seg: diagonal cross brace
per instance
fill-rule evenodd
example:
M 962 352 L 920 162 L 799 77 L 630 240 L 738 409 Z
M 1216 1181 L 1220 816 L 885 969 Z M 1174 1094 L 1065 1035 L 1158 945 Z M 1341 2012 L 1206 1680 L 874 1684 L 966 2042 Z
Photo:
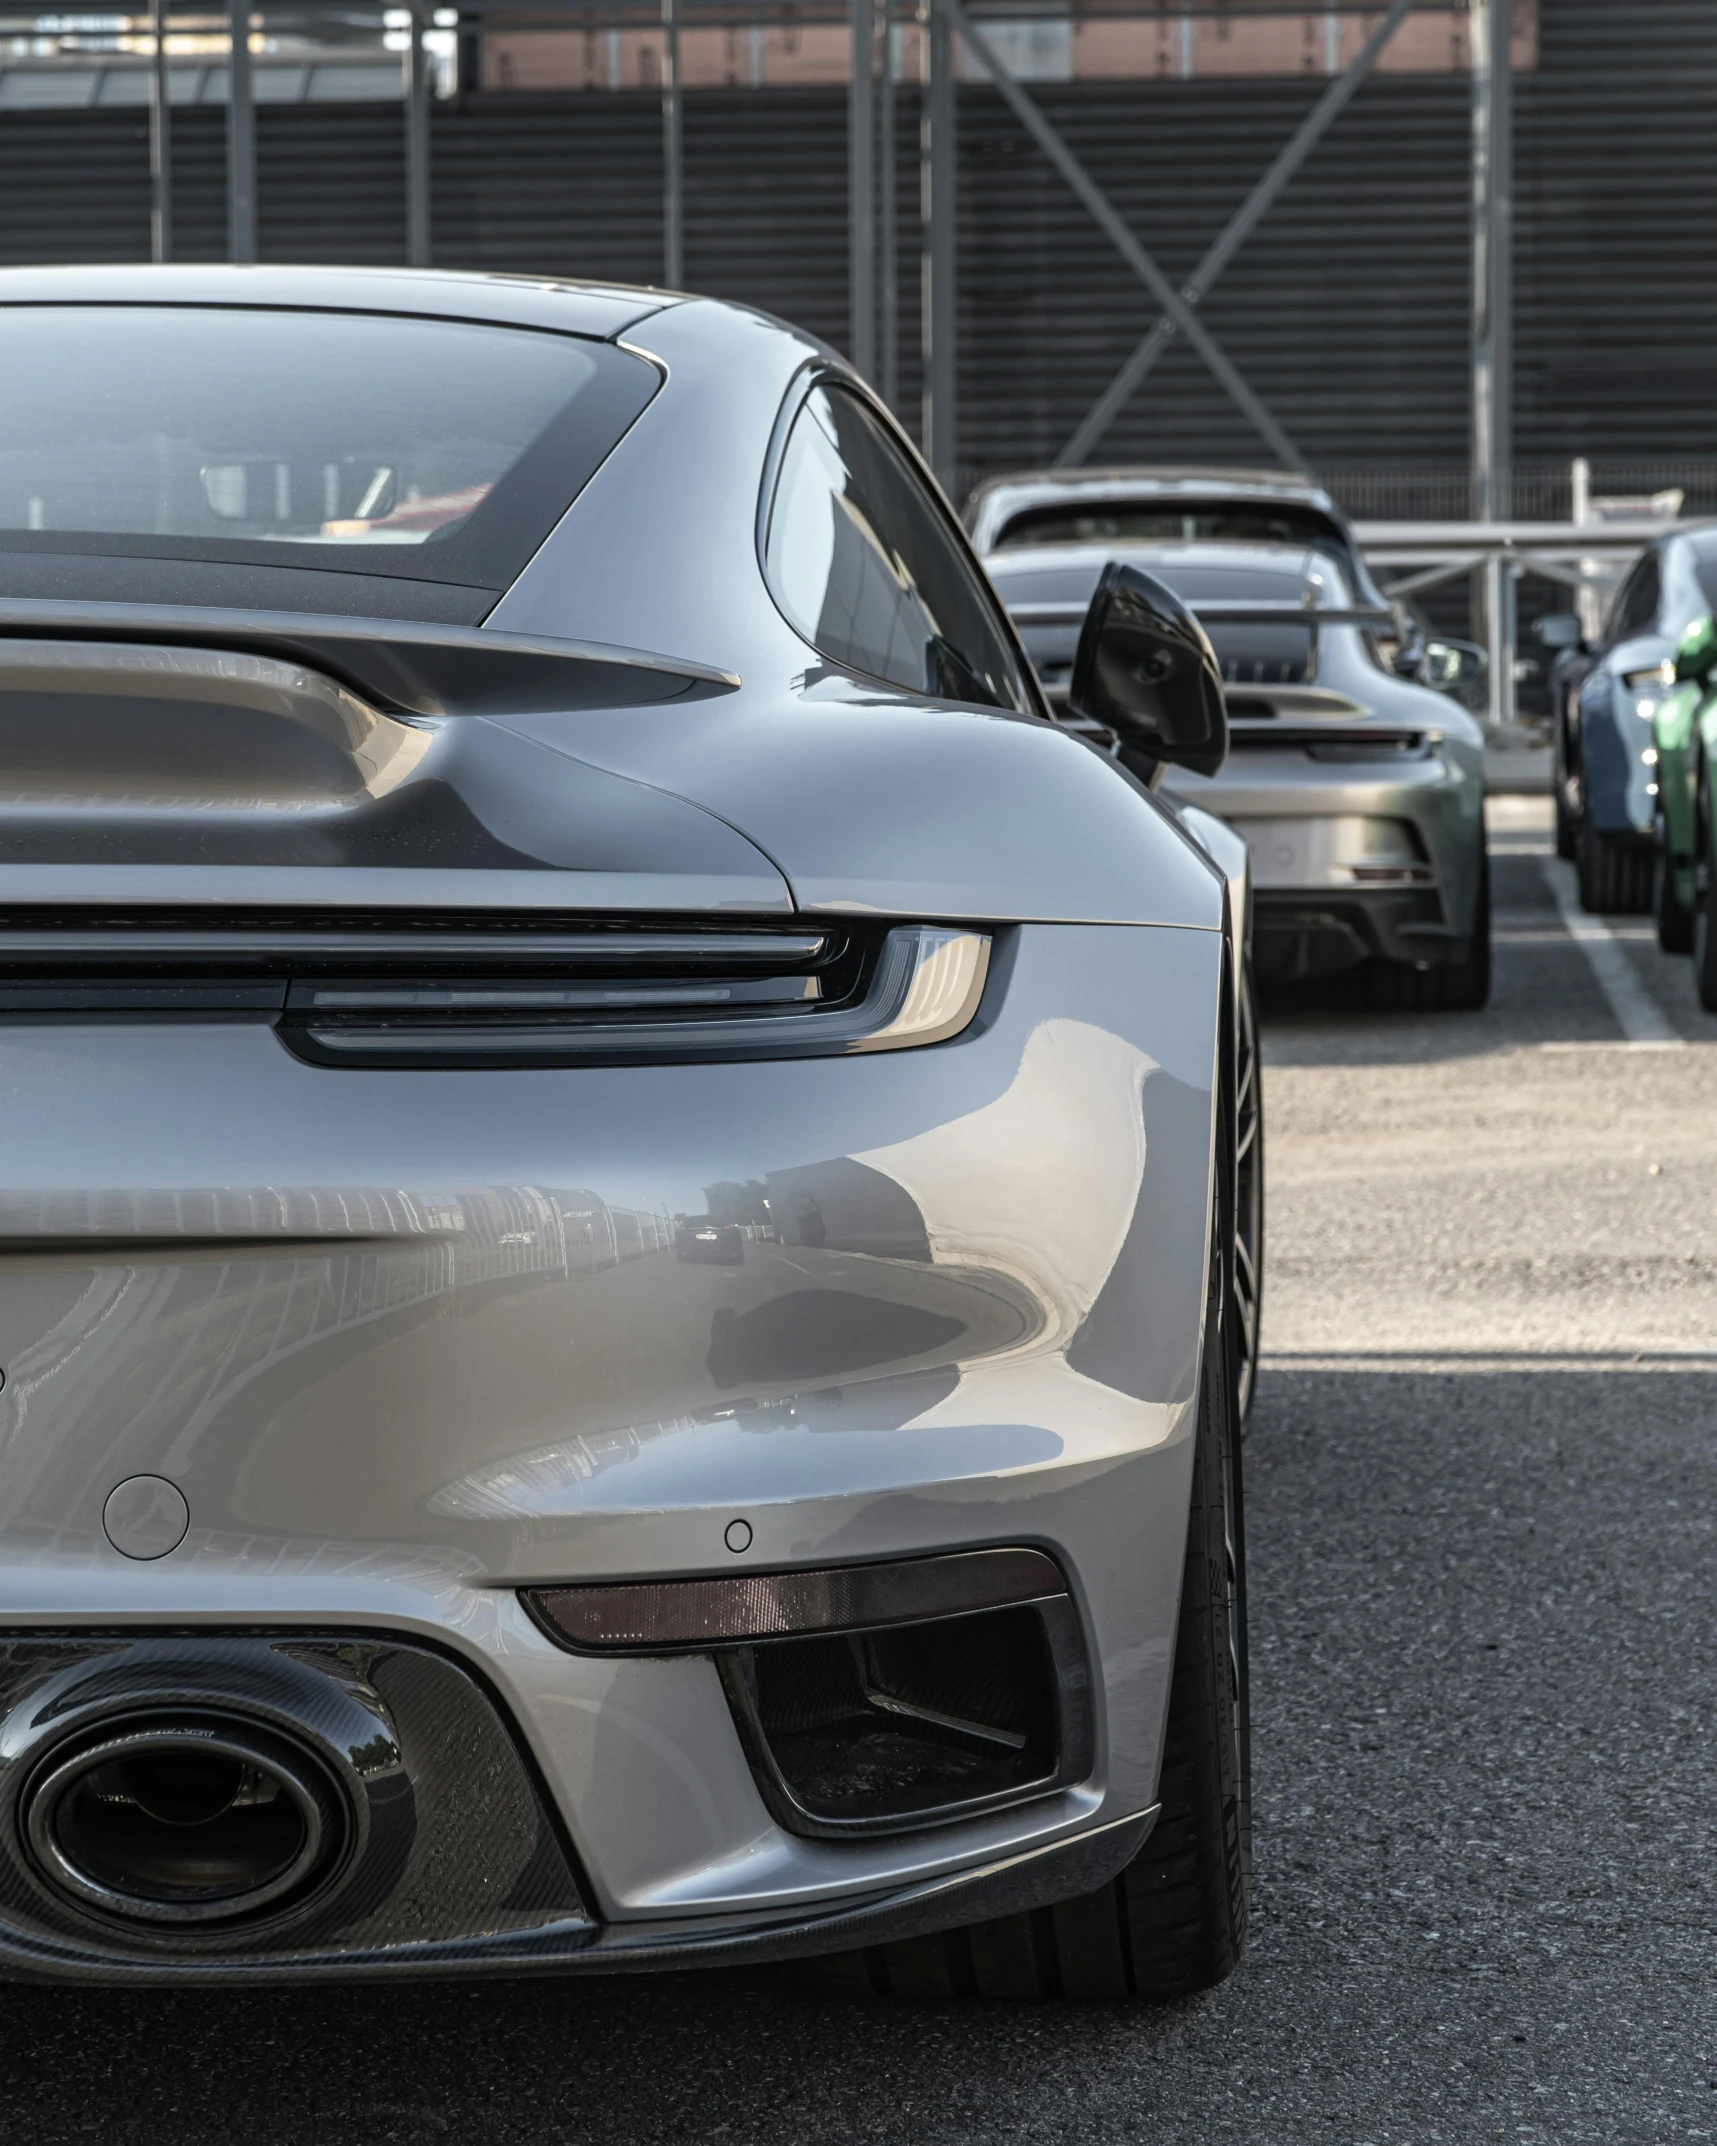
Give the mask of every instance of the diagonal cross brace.
M 1415 4 L 1415 0 L 1397 0 L 1341 77 L 1332 83 L 1196 268 L 1180 294 L 1189 308 L 1198 306 L 1342 110 Z M 1168 347 L 1180 323 L 1165 316 L 1144 337 L 1068 441 L 1056 466 L 1080 466 Z
M 952 22 L 1013 111 L 1139 279 L 1285 467 L 1302 471 L 1305 462 L 1287 435 L 1084 168 L 1059 133 L 1000 60 L 985 34 L 977 27 L 958 0 L 940 0 Z

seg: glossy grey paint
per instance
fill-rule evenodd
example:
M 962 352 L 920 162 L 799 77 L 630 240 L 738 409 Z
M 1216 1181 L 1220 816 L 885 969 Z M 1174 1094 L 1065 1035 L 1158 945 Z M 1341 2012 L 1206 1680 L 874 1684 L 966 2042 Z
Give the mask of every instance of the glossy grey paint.
M 1472 929 L 1483 854 L 1483 746 L 1480 725 L 1448 697 L 1393 675 L 1372 659 L 1360 628 L 1339 626 L 1322 629 L 1315 680 L 1307 688 L 1237 686 L 1230 691 L 1274 701 L 1278 718 L 1232 722 L 1230 755 L 1223 771 L 1210 779 L 1171 767 L 1163 785 L 1170 797 L 1198 805 L 1245 834 L 1273 823 L 1376 819 L 1408 823 L 1416 830 L 1435 873 L 1448 931 L 1456 939 Z M 1293 548 L 1193 543 L 1175 546 L 1053 544 L 994 553 L 986 563 L 1004 601 L 1016 610 L 1062 602 L 1075 609 L 1088 599 L 1108 559 L 1119 558 L 1176 585 L 1177 573 L 1189 578 L 1214 569 L 1233 576 L 1256 570 L 1260 602 L 1276 602 L 1285 561 L 1305 556 Z M 1272 728 L 1283 721 L 1327 727 L 1338 742 L 1343 728 L 1382 722 L 1424 730 L 1434 742 L 1429 757 L 1402 765 L 1389 756 L 1331 765 L 1269 747 Z M 1251 884 L 1260 899 L 1301 886 L 1298 878 L 1284 877 L 1267 840 L 1252 841 Z M 1078 631 L 1076 618 L 1054 633 L 1055 655 L 1069 655 Z M 1351 600 L 1330 566 L 1327 605 Z
M 976 919 L 999 928 L 983 1019 L 951 1043 L 859 1059 L 499 1072 L 349 1072 L 300 1064 L 262 1024 L 0 1028 L 9 1127 L 0 1197 L 0 1621 L 10 1627 L 365 1628 L 438 1640 L 484 1670 L 540 1766 L 605 1918 L 714 1927 L 878 1896 L 1145 1813 L 1154 1802 L 1183 1554 L 1209 1218 L 1225 879 L 1158 801 L 1051 723 L 921 700 L 830 669 L 769 600 L 755 546 L 764 457 L 781 405 L 816 344 L 736 308 L 482 279 L 351 276 L 349 301 L 551 325 L 609 319 L 666 370 L 664 387 L 492 614 L 493 630 L 669 651 L 740 679 L 713 700 L 431 719 L 342 707 L 285 787 L 292 809 L 357 829 L 376 802 L 376 740 L 438 756 L 471 822 L 433 861 L 421 844 L 263 861 L 249 838 L 273 824 L 237 723 L 215 743 L 194 796 L 157 762 L 139 792 L 89 764 L 30 863 L 0 829 L 7 897 L 807 914 Z M 768 1818 L 709 1659 L 590 1661 L 553 1647 L 517 1602 L 521 1582 L 735 1570 L 724 1533 L 736 1517 L 752 1528 L 747 1567 L 889 1557 L 990 1543 L 1042 1543 L 1066 1565 L 1100 1680 L 1094 1773 L 1064 1794 L 941 1830 L 850 1844 L 792 1839 Z M 8 278 L 7 292 L 342 303 L 318 272 L 217 271 Z M 670 1221 L 721 1183 L 757 1179 L 780 1197 L 788 1241 L 748 1243 L 742 1267 L 677 1263 Z M 147 1565 L 113 1549 L 101 1513 L 117 1482 L 144 1473 L 175 1483 L 191 1510 L 184 1542 Z M 280 725 L 335 690 L 240 651 Z M 40 831 L 43 796 L 12 768 L 0 814 Z M 237 813 L 230 852 L 185 862 L 194 835 Z
M 782 402 L 800 371 L 827 354 L 760 318 L 702 300 L 658 316 L 629 341 L 665 367 L 668 381 L 488 621 L 513 632 L 631 641 L 643 629 L 740 675 L 741 692 L 718 704 L 521 718 L 513 726 L 614 772 L 676 791 L 733 822 L 776 862 L 802 908 L 900 915 L 1219 925 L 1219 891 L 1145 793 L 1048 724 L 914 697 L 833 669 L 793 631 L 769 597 L 756 547 L 760 476 Z
M 675 301 L 673 293 L 500 274 L 449 275 L 410 269 L 173 264 L 164 266 L 35 267 L 0 270 L 0 304 L 209 305 L 376 312 L 483 321 L 611 339 Z
M 452 899 L 492 904 L 752 908 L 779 905 L 783 880 L 798 908 L 880 915 L 1220 926 L 1220 884 L 1141 788 L 1046 722 L 921 699 L 833 669 L 789 627 L 766 588 L 755 540 L 766 458 L 784 399 L 806 366 L 832 363 L 820 346 L 758 315 L 701 300 L 652 312 L 645 350 L 667 381 L 490 615 L 484 631 L 530 643 L 653 653 L 741 681 L 733 691 L 639 707 L 633 681 L 615 706 L 493 716 L 485 732 L 460 715 L 437 750 L 465 764 L 466 825 L 429 848 L 396 843 L 390 866 L 369 855 L 321 852 L 314 881 L 286 854 L 205 867 L 162 852 L 176 818 L 183 852 L 196 850 L 206 817 L 169 793 L 138 796 L 134 811 L 103 810 L 99 870 L 83 884 L 90 898 L 423 904 Z M 585 793 L 666 831 L 675 812 L 698 839 L 656 879 L 637 853 L 618 863 L 554 850 L 534 827 L 515 844 L 521 755 L 533 760 L 548 799 Z M 486 318 L 518 299 L 511 282 L 328 273 L 354 300 L 460 307 Z M 92 858 L 68 827 L 63 855 L 39 848 L 10 867 L 14 899 L 73 899 Z M 189 271 L 184 288 L 241 303 L 275 272 Z M 361 632 L 330 619 L 321 635 L 330 665 L 357 664 Z M 578 877 L 552 885 L 497 854 L 515 848 Z M 250 642 L 265 654 L 289 645 L 283 620 L 260 615 Z M 458 640 L 460 629 L 411 625 L 401 641 L 425 651 Z M 720 871 L 703 866 L 716 832 L 699 815 L 713 815 L 736 832 Z M 77 272 L 64 287 L 87 301 L 109 290 L 102 272 Z M 532 325 L 551 315 L 554 286 L 525 285 Z M 115 274 L 114 291 L 145 294 L 155 286 L 144 270 Z M 572 292 L 568 321 L 614 301 Z M 243 629 L 222 614 L 221 644 L 246 646 Z M 283 271 L 283 304 L 299 286 Z
M 767 858 L 722 820 L 656 788 L 597 769 L 478 716 L 391 716 L 321 672 L 269 656 L 170 646 L 0 640 L 0 901 L 119 899 L 154 901 L 327 901 L 335 888 L 348 899 L 422 907 L 476 900 L 525 906 L 779 912 L 791 907 L 787 887 Z M 173 631 L 195 631 L 194 615 L 174 614 Z
M 0 1356 L 9 1465 L 0 1492 L 0 1619 L 10 1625 L 342 1621 L 442 1636 L 480 1659 L 518 1711 L 609 1914 L 847 1894 L 1149 1804 L 1173 1642 L 1202 1298 L 1221 940 L 1207 932 L 1035 926 L 1022 932 L 995 1023 L 966 1042 L 869 1061 L 399 1077 L 318 1072 L 288 1057 L 265 1028 L 10 1031 L 5 1052 L 13 1140 L 0 1207 Z M 851 1846 L 791 1841 L 767 1820 L 708 1660 L 591 1662 L 550 1647 L 509 1592 L 517 1582 L 735 1569 L 722 1532 L 736 1515 L 752 1524 L 751 1566 L 835 1562 L 998 1541 L 1043 1542 L 1067 1567 L 1103 1673 L 1097 1774 L 1069 1795 L 938 1834 Z M 820 1195 L 824 1244 L 750 1245 L 741 1270 L 677 1264 L 666 1233 L 646 1252 L 642 1221 L 702 1204 L 706 1184 L 755 1178 L 778 1187 L 787 1212 Z M 112 1550 L 100 1514 L 115 1482 L 146 1472 L 179 1484 L 192 1510 L 183 1545 L 147 1566 Z

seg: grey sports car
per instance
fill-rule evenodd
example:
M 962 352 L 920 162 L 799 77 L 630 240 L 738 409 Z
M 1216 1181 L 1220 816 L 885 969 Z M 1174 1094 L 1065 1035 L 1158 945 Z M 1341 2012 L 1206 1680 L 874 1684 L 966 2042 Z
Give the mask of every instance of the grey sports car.
M 1250 859 L 1257 970 L 1262 981 L 1296 981 L 1358 970 L 1383 1002 L 1429 1009 L 1482 1007 L 1490 987 L 1490 916 L 1483 816 L 1483 732 L 1474 718 L 1449 696 L 1398 673 L 1401 621 L 1381 600 L 1339 523 L 1324 531 L 1308 509 L 1271 500 L 1183 513 L 1152 489 L 1130 506 L 1122 477 L 1111 474 L 1092 497 L 1093 479 L 1001 480 L 978 499 L 975 526 L 987 570 L 1017 622 L 1051 700 L 1064 708 L 1085 608 L 1108 563 L 1118 560 L 1161 580 L 1192 609 L 1213 640 L 1226 682 L 1232 751 L 1218 774 L 1164 769 L 1164 796 L 1218 814 L 1247 841 Z M 1087 721 L 1075 725 L 1115 750 L 1115 737 Z
M 831 352 L 750 311 L 652 292 L 418 273 L 181 269 L 8 272 L 0 294 L 0 1060 L 8 1105 L 0 1186 L 0 1973 L 115 1982 L 652 1968 L 833 1953 L 884 1988 L 1091 1996 L 1184 1992 L 1227 1973 L 1243 1945 L 1250 1882 L 1238 1204 L 1257 1124 L 1240 990 L 1243 860 L 1220 867 L 1139 781 L 1057 725 L 958 525 L 891 418 Z M 1226 717 L 1210 642 L 1168 591 L 1121 571 L 1095 594 L 1072 700 L 1156 770 L 1220 765 Z

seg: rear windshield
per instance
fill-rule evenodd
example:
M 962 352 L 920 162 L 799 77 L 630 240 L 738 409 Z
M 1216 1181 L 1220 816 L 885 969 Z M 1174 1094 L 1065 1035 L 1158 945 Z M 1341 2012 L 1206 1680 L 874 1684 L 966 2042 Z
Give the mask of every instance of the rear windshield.
M 1694 575 L 1708 610 L 1717 611 L 1717 532 L 1706 532 L 1693 539 L 1690 547 L 1693 557 Z M 1686 623 L 1690 624 L 1694 621 L 1689 618 Z
M 1040 544 L 1185 542 L 1202 541 L 1281 543 L 1320 546 L 1345 557 L 1348 547 L 1336 525 L 1314 509 L 1233 503 L 1204 504 L 1160 501 L 1044 505 L 1023 511 L 1006 522 L 994 544 L 996 551 Z
M 531 330 L 397 316 L 233 308 L 65 306 L 0 308 L 0 549 L 113 554 L 313 566 L 501 588 L 508 584 L 650 398 L 660 377 L 645 361 L 605 343 Z

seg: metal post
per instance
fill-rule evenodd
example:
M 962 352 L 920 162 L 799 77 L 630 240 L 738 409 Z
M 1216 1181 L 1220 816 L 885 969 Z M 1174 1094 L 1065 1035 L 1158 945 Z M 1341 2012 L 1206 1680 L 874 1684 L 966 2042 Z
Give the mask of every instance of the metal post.
M 1472 487 L 1474 516 L 1482 520 L 1507 520 L 1511 516 L 1512 406 L 1512 74 L 1509 57 L 1512 0 L 1471 0 L 1472 124 Z
M 892 409 L 897 404 L 899 380 L 898 289 L 898 213 L 896 151 L 894 26 L 892 0 L 881 0 L 882 60 L 877 103 L 880 161 L 878 262 L 880 287 L 877 327 L 880 356 L 878 383 L 883 399 Z
M 1512 71 L 1510 59 L 1512 0 L 1470 0 L 1472 106 L 1472 510 L 1476 520 L 1509 520 L 1512 509 Z M 1500 556 L 1487 559 L 1479 581 L 1483 634 L 1489 657 L 1489 720 L 1495 728 L 1511 723 L 1514 716 L 1514 577 Z
M 1198 307 L 1351 99 L 1415 5 L 1417 0 L 1394 0 L 1386 16 L 1376 25 L 1348 68 L 1323 95 L 1201 260 L 1180 293 L 1188 308 Z M 1073 433 L 1058 459 L 1059 467 L 1082 464 L 1177 335 L 1175 320 L 1166 315 L 1152 327 Z
M 1287 469 L 1303 472 L 1307 465 L 1281 427 L 1206 328 L 1195 310 L 1160 268 L 1060 135 L 1002 62 L 983 27 L 966 12 L 962 0 L 935 0 L 935 4 L 949 13 L 962 34 L 968 55 L 978 61 L 1019 121 L 1051 161 L 1143 285 Z
M 1602 624 L 1602 593 L 1599 579 L 1600 563 L 1596 557 L 1582 556 L 1578 562 L 1578 580 L 1575 602 L 1584 637 L 1591 642 L 1598 641 Z M 1593 521 L 1591 466 L 1588 458 L 1580 455 L 1570 463 L 1570 520 L 1576 526 L 1583 526 Z
M 406 77 L 405 151 L 407 262 L 414 267 L 431 265 L 431 67 L 425 39 L 426 20 L 422 7 L 412 6 Z
M 235 263 L 253 263 L 256 258 L 256 160 L 255 121 L 250 43 L 251 13 L 250 0 L 228 0 L 229 64 L 227 135 L 228 258 Z
M 662 100 L 663 142 L 663 283 L 670 288 L 680 288 L 684 278 L 682 128 L 678 0 L 662 0 L 663 52 Z
M 151 222 L 151 259 L 158 264 L 170 261 L 172 254 L 171 151 L 171 95 L 167 54 L 168 0 L 153 0 L 152 19 L 153 46 L 150 116 Z
M 869 380 L 876 372 L 875 132 L 874 91 L 874 14 L 872 0 L 850 0 L 850 72 L 848 122 L 849 313 L 848 353 L 855 368 Z
M 922 309 L 924 373 L 923 449 L 933 471 L 951 498 L 958 484 L 958 436 L 955 278 L 957 270 L 956 217 L 957 154 L 952 11 L 946 0 L 925 0 L 928 38 L 928 81 L 923 94 L 921 125 L 921 204 L 924 286 Z

